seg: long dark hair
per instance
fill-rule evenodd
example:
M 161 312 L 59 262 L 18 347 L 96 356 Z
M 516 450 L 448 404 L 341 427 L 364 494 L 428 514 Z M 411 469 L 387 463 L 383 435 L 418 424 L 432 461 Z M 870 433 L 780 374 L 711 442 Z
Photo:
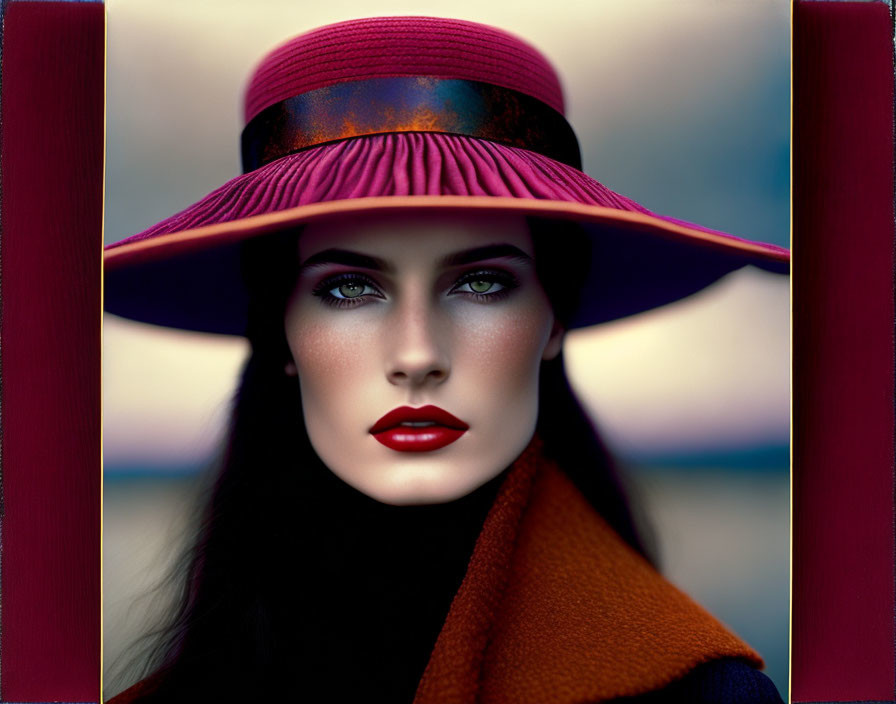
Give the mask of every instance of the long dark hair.
M 288 596 L 283 590 L 275 566 L 283 562 L 286 551 L 302 550 L 294 523 L 296 499 L 303 491 L 302 477 L 322 465 L 308 438 L 301 409 L 298 379 L 283 372 L 290 355 L 282 325 L 286 301 L 295 279 L 295 232 L 265 237 L 244 246 L 244 276 L 250 295 L 248 337 L 251 347 L 234 400 L 229 435 L 216 477 L 210 485 L 192 545 L 179 562 L 172 577 L 181 584 L 177 604 L 166 624 L 155 632 L 155 642 L 141 674 L 153 673 L 154 691 L 138 700 L 144 702 L 197 701 L 245 697 L 248 701 L 283 697 L 288 684 L 290 637 L 277 623 Z M 610 454 L 571 389 L 561 355 L 541 365 L 538 426 L 546 454 L 555 459 L 590 502 L 628 544 L 651 561 Z M 533 221 L 538 275 L 561 322 L 568 318 L 584 272 L 570 269 L 570 262 L 587 262 L 588 241 L 574 225 Z M 313 513 L 314 501 L 300 501 L 301 508 Z

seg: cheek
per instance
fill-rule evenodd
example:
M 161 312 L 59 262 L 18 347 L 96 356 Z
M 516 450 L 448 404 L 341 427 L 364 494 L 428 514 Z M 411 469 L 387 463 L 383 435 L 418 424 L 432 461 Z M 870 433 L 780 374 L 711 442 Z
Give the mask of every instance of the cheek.
M 527 311 L 516 315 L 506 315 L 472 324 L 468 327 L 470 343 L 459 347 L 456 356 L 458 372 L 468 368 L 475 373 L 477 384 L 481 384 L 480 388 L 492 388 L 495 393 L 534 394 L 537 389 L 537 376 L 544 348 L 550 328 L 550 318 L 546 315 L 533 315 Z
M 371 340 L 362 326 L 333 325 L 332 321 L 322 322 L 311 317 L 298 316 L 289 321 L 289 344 L 299 376 L 303 403 L 307 410 L 315 409 L 321 410 L 340 405 L 338 401 L 347 397 L 349 391 L 358 390 L 364 381 L 372 372 Z
M 331 377 L 336 375 L 332 374 L 345 365 L 348 355 L 344 339 L 329 326 L 316 324 L 300 318 L 292 323 L 289 339 L 295 363 L 302 377 L 308 377 L 309 381 L 322 381 L 324 376 Z

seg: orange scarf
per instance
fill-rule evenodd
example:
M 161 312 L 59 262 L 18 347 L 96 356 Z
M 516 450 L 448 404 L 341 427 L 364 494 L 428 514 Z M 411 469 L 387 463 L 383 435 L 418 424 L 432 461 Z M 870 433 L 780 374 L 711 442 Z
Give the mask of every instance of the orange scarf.
M 522 704 L 601 702 L 619 697 L 637 695 L 666 686 L 702 663 L 722 657 L 738 657 L 759 668 L 763 661 L 752 649 L 687 596 L 667 581 L 611 529 L 554 463 L 544 458 L 537 437 L 512 467 L 485 522 L 460 589 L 456 595 L 419 686 L 413 704 L 455 704 L 512 702 Z

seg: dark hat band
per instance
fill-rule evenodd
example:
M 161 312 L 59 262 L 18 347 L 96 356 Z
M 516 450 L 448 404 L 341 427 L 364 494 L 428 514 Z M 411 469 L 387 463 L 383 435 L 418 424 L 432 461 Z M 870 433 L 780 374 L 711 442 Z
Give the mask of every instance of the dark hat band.
M 291 97 L 262 110 L 247 124 L 242 133 L 242 169 L 247 173 L 284 156 L 314 146 L 359 136 L 405 132 L 426 132 L 464 135 L 530 150 L 580 169 L 581 159 L 577 137 L 563 115 L 538 99 L 514 90 L 476 81 L 419 76 L 379 78 L 339 83 Z

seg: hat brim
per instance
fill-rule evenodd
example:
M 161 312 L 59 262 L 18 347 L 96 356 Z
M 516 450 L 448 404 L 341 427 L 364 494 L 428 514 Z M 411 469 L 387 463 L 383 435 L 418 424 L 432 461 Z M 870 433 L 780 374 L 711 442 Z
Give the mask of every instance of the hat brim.
M 232 180 L 191 207 L 148 230 L 105 248 L 104 306 L 111 313 L 144 322 L 197 331 L 228 334 L 245 334 L 248 303 L 240 272 L 241 243 L 247 239 L 338 216 L 362 216 L 390 212 L 456 212 L 509 213 L 549 220 L 571 220 L 592 236 L 592 261 L 578 307 L 568 324 L 573 328 L 588 326 L 641 312 L 691 295 L 738 268 L 751 264 L 772 272 L 788 273 L 790 252 L 774 245 L 750 241 L 653 213 L 615 193 L 579 171 L 532 152 L 458 136 L 412 133 L 362 138 L 323 146 L 292 155 Z

